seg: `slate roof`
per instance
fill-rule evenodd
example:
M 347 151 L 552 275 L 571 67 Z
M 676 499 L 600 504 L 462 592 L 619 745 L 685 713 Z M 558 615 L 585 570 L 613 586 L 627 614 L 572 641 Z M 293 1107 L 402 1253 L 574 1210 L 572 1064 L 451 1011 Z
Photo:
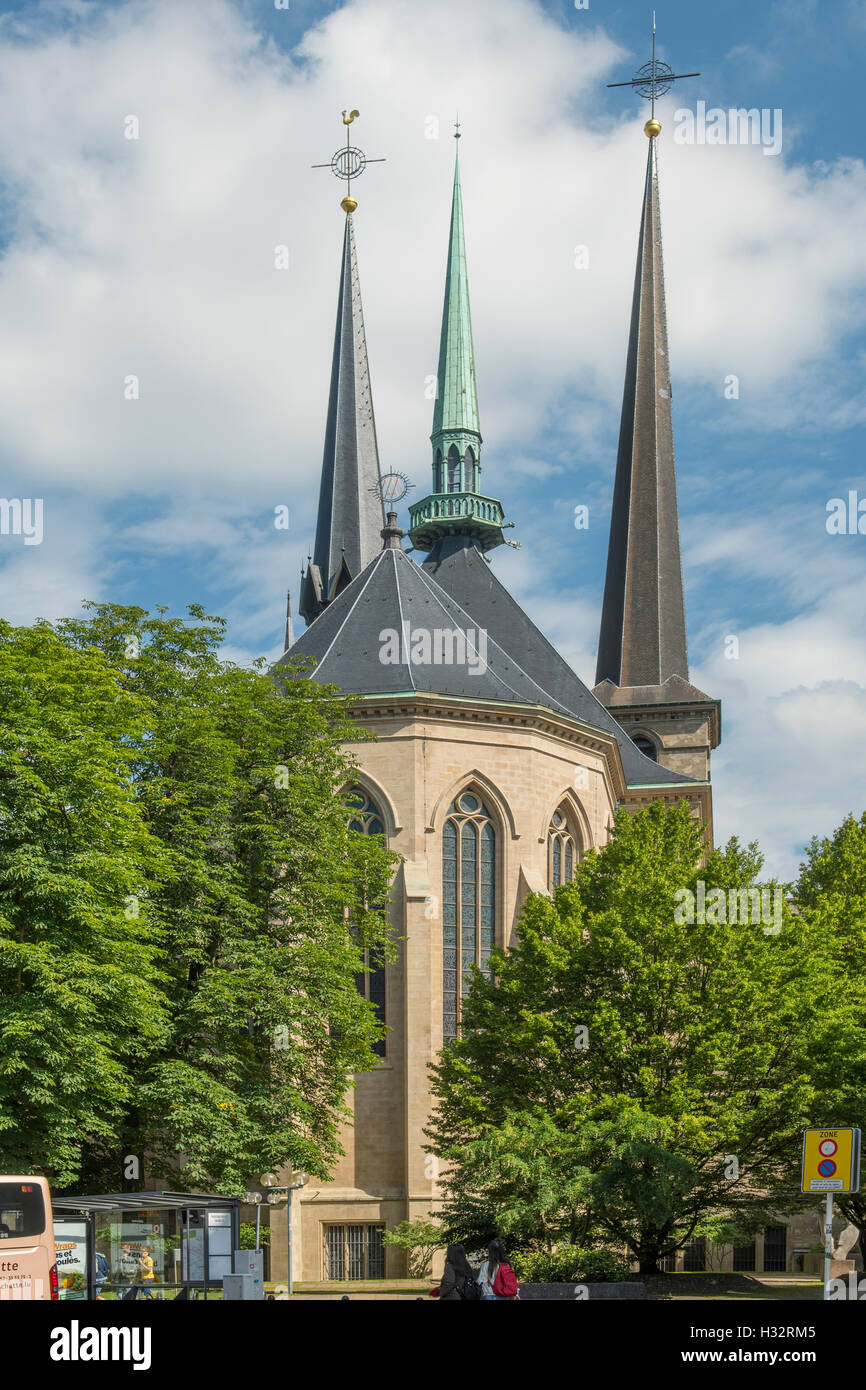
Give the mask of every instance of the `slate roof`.
M 401 549 L 387 546 L 296 641 L 277 666 L 300 655 L 315 659 L 312 679 L 335 684 L 348 693 L 366 695 L 418 692 L 504 703 L 538 706 L 580 721 L 617 739 L 628 785 L 689 783 L 693 780 L 669 770 L 642 755 L 614 719 L 585 686 L 499 582 L 477 548 L 463 537 L 452 537 L 440 542 L 420 566 Z M 438 629 L 467 634 L 474 650 L 481 654 L 479 630 L 486 632 L 486 661 L 476 675 L 470 669 L 481 662 L 416 664 L 411 661 L 411 632 L 420 628 L 429 632 Z M 388 628 L 400 634 L 407 622 L 410 652 L 401 651 L 396 664 L 382 661 L 383 633 Z
M 650 138 L 649 145 L 631 319 L 595 685 L 608 680 L 621 687 L 660 686 L 673 674 L 688 681 L 688 661 L 680 551 L 658 181 L 657 138 Z
M 314 552 L 301 595 L 301 614 L 310 622 L 347 579 L 356 577 L 380 550 L 384 513 L 379 494 L 375 490 L 380 472 L 352 214 L 346 216 L 327 419 Z

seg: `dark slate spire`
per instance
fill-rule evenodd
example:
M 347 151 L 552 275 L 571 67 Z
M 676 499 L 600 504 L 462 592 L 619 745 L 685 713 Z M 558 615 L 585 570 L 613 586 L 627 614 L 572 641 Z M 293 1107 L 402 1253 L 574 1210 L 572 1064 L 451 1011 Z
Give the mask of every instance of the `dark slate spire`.
M 430 551 L 443 538 L 461 536 L 486 550 L 503 543 L 504 516 L 500 502 L 482 494 L 480 454 L 482 439 L 480 431 L 459 164 L 457 154 L 455 159 L 448 255 L 437 378 L 437 390 L 431 438 L 433 449 L 431 494 L 410 507 L 410 536 L 415 550 Z
M 288 651 L 294 641 L 291 606 L 291 598 L 290 591 L 287 591 L 286 618 L 284 641 L 284 651 Z
M 657 167 L 657 134 L 648 122 L 649 145 L 625 381 L 597 667 L 596 682 L 609 681 L 620 687 L 661 686 L 672 676 L 689 679 L 680 552 Z
M 301 589 L 300 610 L 309 625 L 335 597 L 380 551 L 384 512 L 378 489 L 380 473 L 353 225 L 352 212 L 347 209 L 315 545 L 312 561 L 308 565 Z

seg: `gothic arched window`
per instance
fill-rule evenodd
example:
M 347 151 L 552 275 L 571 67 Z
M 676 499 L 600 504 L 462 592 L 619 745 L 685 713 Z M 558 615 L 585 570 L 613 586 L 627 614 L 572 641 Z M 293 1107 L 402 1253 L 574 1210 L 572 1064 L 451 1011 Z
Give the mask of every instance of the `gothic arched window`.
M 496 896 L 495 883 L 496 861 L 496 833 L 488 811 L 474 791 L 464 791 L 452 802 L 443 830 L 443 1040 L 447 1042 L 457 1037 L 460 1013 L 460 1001 L 470 988 L 473 964 L 490 976 L 489 958 L 494 942 Z
M 461 490 L 460 485 L 460 459 L 459 452 L 454 444 L 449 449 L 447 457 L 447 490 L 450 492 L 458 492 Z
M 435 491 L 444 493 L 445 489 L 444 473 L 441 449 L 437 449 L 436 456 Z
M 548 885 L 551 892 L 556 888 L 571 881 L 574 875 L 579 857 L 579 838 L 567 809 L 563 806 L 553 813 L 548 832 Z
M 367 947 L 364 951 L 364 969 L 355 975 L 355 984 L 362 996 L 372 1004 L 378 1021 L 386 1024 L 386 977 L 385 966 L 377 949 Z M 360 834 L 385 836 L 384 819 L 380 810 L 364 789 L 356 785 L 351 788 L 344 799 L 353 812 L 348 827 Z M 386 1055 L 386 1041 L 383 1037 L 372 1044 L 372 1049 L 375 1054 L 384 1059 Z
M 478 483 L 476 463 L 474 452 L 471 446 L 468 446 L 464 457 L 464 462 L 466 482 L 467 489 L 471 488 L 474 492 L 478 490 Z
M 658 751 L 656 745 L 648 738 L 637 734 L 632 741 L 641 753 L 654 761 L 658 760 Z

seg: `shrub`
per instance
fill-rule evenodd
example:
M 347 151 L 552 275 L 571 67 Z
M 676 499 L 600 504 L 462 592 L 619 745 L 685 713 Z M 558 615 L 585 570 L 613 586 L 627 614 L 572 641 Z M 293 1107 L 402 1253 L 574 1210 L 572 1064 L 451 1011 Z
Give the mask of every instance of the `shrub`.
M 620 1253 L 607 1249 L 584 1249 L 571 1245 L 560 1245 L 549 1251 L 532 1251 L 514 1255 L 514 1268 L 522 1282 L 552 1283 L 589 1282 L 617 1282 L 629 1278 L 630 1264 L 628 1258 Z

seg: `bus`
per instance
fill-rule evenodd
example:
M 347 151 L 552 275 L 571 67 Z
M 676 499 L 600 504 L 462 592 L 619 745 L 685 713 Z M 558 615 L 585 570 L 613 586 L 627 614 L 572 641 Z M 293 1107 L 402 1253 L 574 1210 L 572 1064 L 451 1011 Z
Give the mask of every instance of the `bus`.
M 17 1300 L 58 1300 L 58 1280 L 49 1185 L 45 1178 L 28 1175 L 0 1175 L 0 1301 Z

